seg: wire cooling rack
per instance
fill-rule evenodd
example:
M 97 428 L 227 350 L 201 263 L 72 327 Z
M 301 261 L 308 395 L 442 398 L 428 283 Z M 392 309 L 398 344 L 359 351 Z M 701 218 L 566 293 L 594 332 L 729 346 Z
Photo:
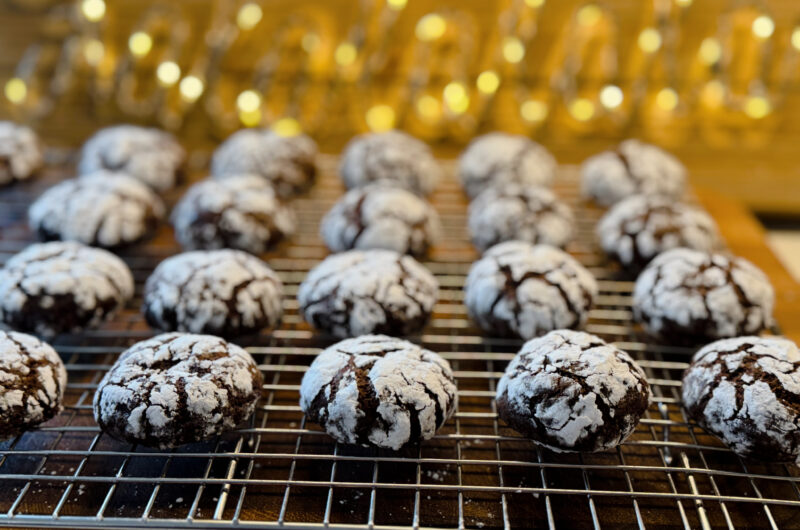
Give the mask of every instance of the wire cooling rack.
M 483 338 L 468 320 L 462 302 L 462 284 L 474 255 L 465 230 L 466 202 L 453 177 L 453 163 L 445 163 L 448 177 L 432 199 L 443 220 L 443 239 L 426 263 L 440 281 L 441 295 L 430 323 L 416 341 L 448 358 L 457 378 L 460 403 L 454 418 L 430 441 L 398 453 L 336 444 L 316 426 L 306 423 L 297 403 L 301 376 L 315 355 L 333 341 L 314 334 L 298 315 L 295 293 L 306 272 L 327 254 L 317 235 L 319 218 L 343 192 L 335 176 L 335 157 L 322 157 L 323 176 L 309 195 L 295 201 L 300 231 L 293 241 L 265 257 L 286 284 L 285 318 L 279 330 L 245 342 L 265 375 L 264 396 L 248 425 L 210 442 L 189 445 L 168 452 L 118 442 L 101 433 L 92 418 L 91 401 L 97 384 L 121 350 L 153 334 L 138 311 L 143 281 L 161 259 L 178 251 L 167 226 L 150 242 L 122 253 L 137 279 L 137 297 L 123 313 L 99 330 L 59 338 L 54 344 L 66 362 L 69 378 L 64 412 L 41 428 L 0 444 L 0 526 L 254 528 L 292 527 L 377 528 L 599 528 L 604 527 L 783 528 L 800 526 L 800 477 L 795 466 L 744 462 L 687 420 L 679 404 L 680 377 L 692 351 L 646 342 L 631 323 L 631 282 L 621 280 L 617 271 L 606 263 L 594 244 L 593 227 L 601 212 L 579 201 L 576 168 L 562 167 L 555 190 L 576 209 L 578 239 L 567 249 L 597 276 L 601 291 L 586 328 L 630 352 L 646 370 L 654 395 L 652 405 L 631 439 L 614 451 L 596 454 L 558 454 L 536 447 L 497 420 L 493 399 L 496 383 L 522 341 Z M 27 206 L 36 194 L 66 174 L 55 169 L 35 182 L 0 191 L 0 262 L 32 241 L 24 220 Z

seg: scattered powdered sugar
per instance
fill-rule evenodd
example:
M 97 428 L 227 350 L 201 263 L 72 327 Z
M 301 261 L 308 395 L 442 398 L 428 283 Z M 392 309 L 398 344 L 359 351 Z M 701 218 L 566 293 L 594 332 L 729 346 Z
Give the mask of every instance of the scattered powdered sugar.
M 557 198 L 553 192 L 545 188 L 532 186 L 512 184 L 498 187 L 490 187 L 478 195 L 469 205 L 468 224 L 473 244 L 481 251 L 504 241 L 517 240 L 563 247 L 572 239 L 574 219 L 571 209 Z
M 644 373 L 628 354 L 592 335 L 582 332 L 566 330 L 558 330 L 526 343 L 514 359 L 510 362 L 498 384 L 496 397 L 499 416 L 517 430 L 555 451 L 603 451 L 619 445 L 632 433 L 649 404 L 650 392 Z
M 502 336 L 516 336 L 529 339 L 555 329 L 579 327 L 585 325 L 592 302 L 598 291 L 597 283 L 591 273 L 568 254 L 554 247 L 543 245 L 534 245 L 520 241 L 509 241 L 495 246 L 486 251 L 483 258 L 473 264 L 465 282 L 465 302 L 470 317 L 487 333 Z
M 321 424 L 332 437 L 342 443 L 370 445 L 397 450 L 408 443 L 431 438 L 455 411 L 457 400 L 456 388 L 450 365 L 437 354 L 404 340 L 380 335 L 367 335 L 342 341 L 321 352 L 315 359 L 303 378 L 300 391 L 300 406 L 311 420 Z
M 492 185 L 516 184 L 524 188 L 549 185 L 554 179 L 557 167 L 556 160 L 545 148 L 524 136 L 497 132 L 493 132 L 479 137 L 472 141 L 460 158 L 459 165 L 459 176 L 467 194 L 471 197 L 475 197 Z
M 323 239 L 330 250 L 337 252 L 353 249 L 386 249 L 414 255 L 424 255 L 430 246 L 434 244 L 439 235 L 440 227 L 438 214 L 428 202 L 404 189 L 379 183 L 351 190 L 325 215 L 321 222 L 320 232 Z
M 27 126 L 19 125 L 9 121 L 0 121 L 0 185 L 4 185 L 16 180 L 23 180 L 27 179 L 43 166 L 43 152 L 38 138 L 35 132 Z

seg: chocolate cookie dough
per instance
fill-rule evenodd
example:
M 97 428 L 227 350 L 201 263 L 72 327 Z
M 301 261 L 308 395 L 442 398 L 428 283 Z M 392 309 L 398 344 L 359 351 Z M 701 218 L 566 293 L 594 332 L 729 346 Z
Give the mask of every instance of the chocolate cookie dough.
M 0 187 L 16 181 L 26 180 L 36 173 L 43 165 L 43 152 L 38 137 L 31 128 L 8 121 L 0 121 Z

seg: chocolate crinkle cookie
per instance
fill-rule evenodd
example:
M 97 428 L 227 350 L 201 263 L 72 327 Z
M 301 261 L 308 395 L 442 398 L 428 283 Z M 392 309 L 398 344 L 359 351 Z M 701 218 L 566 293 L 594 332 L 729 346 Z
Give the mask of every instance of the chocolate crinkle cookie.
M 295 215 L 290 207 L 282 203 L 269 183 L 259 176 L 249 175 L 216 180 L 207 180 L 193 185 L 174 208 L 171 216 L 176 238 L 183 248 L 190 250 L 202 249 L 207 250 L 226 248 L 238 249 L 255 254 L 263 253 L 285 238 L 291 236 L 295 230 Z
M 800 462 L 800 353 L 794 343 L 786 339 L 774 337 L 766 338 L 746 336 L 712 342 L 697 352 L 683 377 L 682 396 L 684 405 L 690 417 L 706 430 L 720 438 L 724 444 L 741 457 L 772 462 Z
M 240 347 L 213 336 L 176 333 L 168 333 L 140 342 L 123 352 L 99 384 L 93 400 L 94 417 L 102 430 L 117 439 L 152 447 L 170 448 L 189 443 L 201 442 L 231 430 L 252 415 L 260 396 L 263 380 L 256 363 L 249 353 Z
M 500 187 L 490 187 L 475 198 L 469 206 L 468 217 L 468 224 L 473 244 L 481 251 L 504 241 L 518 240 L 536 244 L 545 244 L 563 248 L 572 238 L 574 229 L 574 219 L 571 209 L 557 198 L 549 189 L 538 187 L 525 187 L 518 185 L 508 185 Z
M 343 338 L 375 333 L 385 333 L 399 336 L 412 334 L 420 331 L 427 321 L 438 297 L 438 283 L 432 274 L 412 257 L 387 250 L 354 250 L 330 256 L 311 271 L 299 287 L 298 296 L 301 311 L 306 321 L 316 328 L 339 338 Z
M 316 159 L 318 150 L 315 142 L 307 135 L 282 136 L 266 129 L 243 129 L 233 134 L 214 152 L 211 164 L 211 172 L 215 179 L 224 179 L 248 174 L 260 176 L 272 185 L 280 197 L 286 198 L 304 192 L 313 184 L 317 171 Z
M 8 121 L 0 121 L 0 186 L 6 185 L 16 181 L 26 180 L 36 173 L 44 164 L 42 149 L 38 137 L 34 131 L 28 127 Z
M 314 360 L 303 378 L 300 393 L 300 406 L 311 422 L 319 423 L 337 442 L 397 450 L 407 445 L 432 438 L 437 430 L 454 414 L 457 402 L 456 384 L 448 362 L 435 353 L 404 340 L 380 335 L 367 335 L 342 341 L 321 352 Z
M 173 188 L 179 183 L 186 154 L 184 150 L 172 135 L 161 130 L 130 125 L 119 125 L 100 130 L 84 144 L 78 167 L 79 173 L 83 175 L 92 174 L 100 170 L 109 170 L 108 176 L 125 174 L 138 179 L 157 191 L 165 191 Z
M 508 366 L 497 387 L 496 402 L 499 417 L 521 434 L 550 449 L 559 452 L 594 452 L 612 449 L 620 444 L 632 434 L 648 407 L 651 394 L 644 372 L 627 353 L 591 334 L 567 330 L 556 330 L 526 343 Z
M 147 322 L 153 327 L 161 330 L 211 334 L 226 337 L 232 337 L 254 333 L 276 326 L 282 317 L 282 305 L 283 287 L 279 278 L 265 263 L 256 257 L 238 250 L 223 249 L 219 250 L 186 252 L 169 258 L 160 263 L 146 282 L 143 303 L 143 309 Z
M 32 336 L 20 333 L 0 331 L 0 441 L 17 435 L 56 416 L 62 409 L 62 401 L 67 382 L 67 374 L 61 358 L 50 345 Z
M 604 206 L 609 206 L 631 195 L 638 194 L 661 194 L 677 200 L 683 195 L 686 184 L 686 169 L 674 156 L 655 146 L 633 139 L 621 142 L 617 149 L 603 152 L 587 159 L 582 166 L 582 191 L 585 196 Z
M 440 169 L 429 147 L 421 141 L 405 133 L 398 131 L 389 131 L 380 133 L 371 133 L 358 136 L 351 140 L 343 152 L 340 170 L 341 176 L 348 189 L 361 187 L 376 182 L 388 183 L 408 190 L 418 195 L 429 195 L 435 187 L 440 177 Z
M 598 292 L 597 284 L 592 274 L 568 254 L 554 247 L 545 245 L 534 245 L 520 241 L 510 241 L 492 247 L 471 267 L 465 283 L 465 302 L 470 318 L 485 332 L 494 336 L 509 336 L 530 339 L 555 329 L 582 327 L 588 318 L 588 313 Z
M 634 287 L 633 300 L 634 318 L 641 323 L 650 334 L 672 343 L 681 344 L 697 344 L 717 339 L 757 333 L 773 325 L 774 291 L 766 275 L 744 258 L 680 248 L 667 251 L 656 257 L 639 276 Z
M 29 208 L 29 224 L 42 240 L 71 240 L 94 246 L 113 248 L 138 242 L 153 234 L 165 214 L 165 206 L 159 197 L 147 186 L 138 180 L 126 175 L 112 175 L 106 171 L 99 171 L 93 174 L 59 183 L 46 191 Z
M 440 227 L 438 214 L 428 202 L 408 191 L 397 187 L 380 184 L 374 184 L 369 186 L 349 191 L 326 215 L 322 220 L 320 230 L 323 239 L 330 250 L 336 252 L 354 249 L 386 249 L 418 256 L 423 256 L 439 237 Z
M 31 245 L 21 252 L 9 259 L 0 273 L 0 314 L 2 321 L 11 327 L 46 337 L 66 332 L 78 332 L 86 328 L 95 328 L 108 319 L 132 297 L 134 292 L 134 279 L 129 269 L 122 260 L 105 250 L 88 247 L 76 242 L 51 242 Z
M 462 185 L 469 196 L 474 198 L 490 186 L 518 185 L 524 188 L 549 185 L 554 179 L 557 167 L 556 160 L 545 148 L 524 136 L 497 132 L 493 132 L 479 137 L 472 141 L 462 155 L 459 162 L 459 174 Z
M 658 254 L 669 249 L 681 247 L 704 251 L 712 251 L 718 246 L 720 240 L 715 222 L 708 214 L 699 208 L 679 202 L 667 197 L 655 195 L 636 195 L 616 203 L 601 219 L 596 228 L 597 236 L 605 253 L 628 269 L 634 271 L 640 270 Z

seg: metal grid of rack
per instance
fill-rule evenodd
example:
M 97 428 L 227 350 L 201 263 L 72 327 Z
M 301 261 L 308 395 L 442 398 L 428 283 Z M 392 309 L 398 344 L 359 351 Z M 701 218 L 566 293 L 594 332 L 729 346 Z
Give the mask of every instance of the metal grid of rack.
M 54 341 L 66 364 L 69 376 L 65 411 L 41 428 L 0 443 L 0 525 L 46 527 L 267 527 L 402 528 L 656 527 L 677 526 L 696 528 L 783 527 L 800 524 L 800 474 L 795 466 L 744 462 L 687 420 L 679 405 L 680 377 L 692 351 L 647 342 L 631 323 L 630 296 L 632 285 L 602 259 L 594 243 L 593 226 L 601 212 L 578 199 L 576 168 L 562 167 L 556 189 L 575 208 L 579 235 L 568 249 L 599 278 L 601 292 L 586 329 L 628 350 L 646 370 L 655 396 L 650 409 L 632 437 L 615 451 L 595 454 L 558 454 L 538 448 L 498 421 L 493 402 L 495 384 L 522 341 L 483 338 L 466 317 L 461 288 L 474 254 L 465 231 L 466 202 L 452 175 L 453 164 L 444 162 L 449 176 L 432 198 L 442 218 L 444 238 L 425 264 L 436 274 L 442 290 L 431 321 L 421 336 L 411 338 L 448 358 L 454 369 L 459 389 L 459 410 L 433 440 L 397 453 L 336 444 L 315 426 L 306 423 L 297 403 L 300 378 L 313 357 L 333 340 L 316 335 L 299 317 L 294 295 L 306 272 L 327 253 L 316 234 L 319 218 L 343 192 L 335 176 L 335 157 L 322 157 L 323 176 L 309 195 L 294 202 L 301 223 L 293 241 L 265 257 L 286 284 L 285 317 L 280 329 L 245 343 L 265 375 L 264 396 L 248 425 L 210 442 L 188 445 L 172 451 L 160 451 L 118 442 L 101 433 L 93 420 L 90 406 L 95 387 L 118 353 L 136 341 L 153 335 L 138 312 L 143 281 L 159 260 L 178 251 L 167 226 L 150 243 L 122 252 L 137 279 L 137 298 L 120 315 L 100 329 Z M 65 174 L 63 170 L 49 172 L 36 182 L 0 191 L 0 258 L 2 262 L 32 240 L 24 222 L 27 206 L 37 193 Z

